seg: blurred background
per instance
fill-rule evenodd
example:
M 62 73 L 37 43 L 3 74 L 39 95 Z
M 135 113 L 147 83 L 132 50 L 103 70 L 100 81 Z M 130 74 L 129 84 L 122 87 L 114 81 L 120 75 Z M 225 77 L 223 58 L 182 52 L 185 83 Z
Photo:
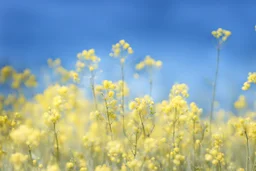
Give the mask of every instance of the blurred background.
M 233 33 L 222 48 L 216 100 L 220 102 L 220 107 L 226 110 L 233 110 L 233 104 L 240 94 L 246 95 L 249 99 L 251 104 L 255 98 L 254 89 L 244 93 L 241 88 L 247 78 L 248 72 L 256 72 L 256 33 L 254 27 L 256 23 L 256 1 L 250 0 L 245 1 L 231 0 L 221 1 L 217 0 L 213 1 L 197 0 L 192 1 L 186 0 L 131 0 L 127 1 L 115 0 L 102 1 L 98 0 L 54 0 L 35 1 L 29 0 L 20 1 L 12 0 L 0 0 L 0 66 L 12 65 L 19 70 L 30 68 L 38 77 L 40 85 L 37 91 L 42 91 L 45 85 L 43 79 L 47 73 L 47 58 L 60 58 L 64 66 L 70 69 L 74 69 L 77 53 L 85 49 L 94 48 L 101 59 L 100 67 L 103 71 L 98 76 L 97 82 L 106 79 L 118 80 L 120 76 L 118 61 L 109 57 L 112 45 L 123 39 L 129 42 L 135 53 L 127 59 L 126 70 L 126 77 L 131 90 L 132 96 L 140 96 L 148 92 L 149 88 L 147 81 L 143 74 L 138 80 L 133 78 L 135 64 L 142 60 L 147 54 L 158 60 L 163 60 L 163 68 L 156 72 L 153 87 L 153 96 L 156 101 L 167 99 L 171 86 L 175 83 L 186 83 L 190 89 L 189 101 L 196 101 L 205 112 L 209 111 L 212 92 L 211 84 L 214 78 L 216 63 L 216 41 L 210 32 L 220 27 L 229 30 Z M 1 92 L 6 90 L 0 85 Z

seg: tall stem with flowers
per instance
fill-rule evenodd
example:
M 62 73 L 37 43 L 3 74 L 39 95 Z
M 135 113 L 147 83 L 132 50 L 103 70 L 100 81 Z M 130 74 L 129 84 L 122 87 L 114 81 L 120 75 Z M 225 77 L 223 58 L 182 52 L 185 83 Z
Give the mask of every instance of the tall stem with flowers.
M 221 47 L 224 42 L 226 42 L 227 38 L 231 35 L 231 32 L 227 30 L 221 29 L 223 28 L 219 28 L 215 31 L 212 31 L 212 35 L 217 39 L 217 51 L 216 66 L 215 75 L 213 83 L 213 87 L 211 103 L 210 114 L 210 125 L 209 129 L 210 133 L 211 136 L 212 128 L 212 124 L 214 109 L 215 98 L 216 94 L 216 90 L 218 77 L 219 69 L 220 53 Z

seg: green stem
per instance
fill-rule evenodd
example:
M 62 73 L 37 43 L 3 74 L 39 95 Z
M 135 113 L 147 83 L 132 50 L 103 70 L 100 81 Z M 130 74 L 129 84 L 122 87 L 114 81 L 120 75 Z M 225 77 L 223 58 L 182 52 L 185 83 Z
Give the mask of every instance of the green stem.
M 175 129 L 176 125 L 176 121 L 174 121 L 173 124 L 173 132 L 172 136 L 173 144 L 175 144 L 175 131 L 176 127 Z
M 95 111 L 96 110 L 98 110 L 98 106 L 97 102 L 95 88 L 94 77 L 94 73 L 95 72 L 91 71 L 91 76 L 90 80 L 92 91 L 93 96 L 94 100 Z
M 212 121 L 213 119 L 214 105 L 216 93 L 216 88 L 218 76 L 219 69 L 220 53 L 220 43 L 218 43 L 217 52 L 217 59 L 216 63 L 217 61 L 215 76 L 213 84 L 212 100 L 211 102 L 210 117 L 210 128 L 209 133 L 210 131 L 210 135 L 211 137 L 212 129 Z
M 59 145 L 58 137 L 56 129 L 56 123 L 53 124 L 54 130 L 54 134 L 56 146 L 56 152 L 55 156 L 56 154 L 56 159 L 59 164 L 60 158 Z
M 246 130 L 245 129 L 246 143 L 246 157 L 247 155 L 246 160 L 246 171 L 249 171 L 250 165 L 250 155 L 249 142 L 249 138 Z
M 196 164 L 195 157 L 196 153 L 195 144 L 196 140 L 195 133 L 195 120 L 193 120 L 193 165 L 194 171 L 196 170 Z
M 142 120 L 142 117 L 139 111 L 139 114 L 138 112 L 139 116 L 142 128 L 143 132 L 144 138 L 146 138 L 146 134 L 147 136 L 144 124 Z
M 218 166 L 219 169 L 217 170 L 221 171 L 222 170 L 221 165 L 221 163 L 218 164 L 219 168 Z
M 30 158 L 31 165 L 33 165 L 32 151 L 30 146 L 28 145 L 29 158 Z
M 175 135 L 176 123 L 178 120 L 177 115 L 177 111 L 175 107 L 175 114 L 174 112 L 175 117 L 174 115 L 173 128 L 173 135 L 172 136 L 173 144 L 175 144 Z
M 111 135 L 111 139 L 113 139 L 112 126 L 110 120 L 109 112 L 109 108 L 107 103 L 107 99 L 104 97 L 103 96 L 104 100 L 106 109 L 107 120 L 109 129 Z
M 122 110 L 123 116 L 125 111 L 124 106 L 124 102 L 125 104 L 124 100 L 125 102 L 124 97 L 124 63 L 121 62 L 121 67 L 122 81 L 121 92 L 122 100 L 121 105 L 122 103 L 121 108 L 122 106 Z
M 128 136 L 126 135 L 125 124 L 125 120 L 124 116 L 125 110 L 124 105 L 125 101 L 124 96 L 124 64 L 125 63 L 121 62 L 121 80 L 122 78 L 121 93 L 122 98 L 121 101 L 121 105 L 122 115 L 121 113 L 122 117 L 122 121 L 123 131 L 124 136 Z
M 152 68 L 153 70 L 152 66 L 150 66 L 149 71 L 149 77 L 150 91 L 150 97 L 152 97 L 153 81 L 152 74 Z
M 135 137 L 136 135 L 135 139 L 134 152 L 134 159 L 136 157 L 137 153 L 137 148 L 138 140 L 138 136 L 139 132 L 137 130 Z

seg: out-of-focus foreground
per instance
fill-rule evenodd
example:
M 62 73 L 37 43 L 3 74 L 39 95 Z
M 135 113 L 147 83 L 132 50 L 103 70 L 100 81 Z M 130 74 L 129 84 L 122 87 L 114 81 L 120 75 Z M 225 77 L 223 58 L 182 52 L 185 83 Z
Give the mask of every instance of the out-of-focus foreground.
M 131 91 L 125 77 L 125 63 L 130 54 L 133 54 L 133 49 L 126 41 L 122 40 L 112 46 L 111 56 L 120 60 L 120 81 L 114 82 L 105 79 L 100 85 L 95 83 L 100 60 L 94 49 L 85 50 L 77 54 L 77 62 L 72 71 L 65 69 L 61 64 L 61 59 L 48 59 L 49 70 L 53 72 L 55 81 L 41 93 L 34 93 L 33 88 L 37 86 L 37 79 L 28 68 L 20 73 L 11 66 L 3 66 L 0 75 L 1 87 L 12 90 L 0 96 L 0 171 L 7 171 L 11 170 L 54 171 L 62 170 L 73 171 L 78 170 L 83 171 L 90 170 L 101 171 L 120 170 L 124 171 L 157 170 L 175 170 L 179 171 L 192 170 L 231 170 L 248 171 L 256 169 L 256 130 L 255 111 L 246 110 L 247 105 L 245 96 L 240 96 L 234 105 L 238 112 L 242 114 L 239 118 L 230 112 L 214 111 L 214 106 L 218 75 L 218 66 L 221 48 L 231 34 L 228 30 L 218 29 L 211 33 L 217 41 L 217 65 L 212 98 L 212 109 L 208 119 L 202 119 L 201 115 L 203 111 L 193 102 L 188 104 L 189 90 L 187 84 L 176 84 L 172 86 L 168 99 L 156 104 L 151 97 L 151 92 L 155 92 L 153 74 L 162 67 L 162 62 L 154 59 L 149 56 L 135 66 L 136 70 L 142 71 L 147 74 L 149 87 L 148 94 L 143 97 L 137 97 L 131 101 L 127 100 Z M 249 73 L 248 78 L 241 89 L 248 90 L 251 84 L 256 82 L 256 73 Z M 84 93 L 85 89 L 81 84 L 88 78 L 90 85 L 91 98 L 85 97 Z M 33 93 L 32 98 L 25 95 Z

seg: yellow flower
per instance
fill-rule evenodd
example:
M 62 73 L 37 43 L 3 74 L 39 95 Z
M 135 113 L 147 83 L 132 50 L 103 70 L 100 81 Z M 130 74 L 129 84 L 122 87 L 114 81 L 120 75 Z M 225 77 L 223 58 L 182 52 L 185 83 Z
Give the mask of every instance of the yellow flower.
M 237 109 L 242 109 L 246 107 L 247 105 L 246 101 L 245 96 L 241 95 L 243 96 L 239 96 L 238 100 L 234 103 L 234 107 Z
M 1 69 L 0 73 L 0 77 L 3 82 L 4 82 L 9 78 L 10 78 L 13 73 L 14 73 L 14 69 L 10 66 L 5 66 Z
M 79 82 L 79 77 L 78 73 L 74 72 L 71 72 L 72 78 L 73 76 L 73 81 L 75 82 Z
M 218 164 L 218 160 L 213 160 L 212 163 L 213 165 L 217 165 Z
M 62 96 L 65 96 L 66 95 L 68 91 L 68 87 L 64 86 L 63 86 L 58 89 L 58 93 Z
M 228 37 L 231 35 L 231 32 L 227 30 L 225 30 L 223 31 L 227 38 Z
M 131 46 L 127 43 L 125 43 L 123 46 L 124 49 L 127 49 Z
M 88 54 L 90 55 L 94 55 L 95 54 L 95 50 L 93 49 L 89 49 Z
M 238 168 L 237 171 L 245 171 L 245 169 L 243 168 Z
M 83 167 L 81 167 L 79 171 L 87 171 L 87 168 Z
M 115 85 L 111 82 L 113 81 L 105 80 L 103 82 L 103 88 L 107 90 L 110 89 L 115 89 Z
M 40 136 L 40 131 L 37 130 L 29 127 L 25 125 L 22 125 L 17 128 L 18 129 L 13 130 L 10 134 L 10 136 L 12 139 L 16 144 L 25 145 L 29 145 L 31 147 L 37 147 L 39 144 L 40 139 L 41 135 Z
M 212 34 L 215 38 L 217 34 L 217 32 L 216 31 L 212 31 Z
M 92 66 L 90 66 L 89 69 L 90 71 L 94 71 L 96 69 Z
M 158 61 L 160 60 L 156 61 L 156 67 L 160 68 L 162 65 L 162 61 Z
M 215 31 L 212 31 L 211 34 L 217 39 L 221 41 L 219 41 L 220 43 L 221 44 L 227 40 L 227 39 L 231 34 L 232 33 L 228 30 L 225 30 L 221 28 L 219 28 Z
M 95 171 L 111 171 L 111 168 L 105 165 L 101 165 L 103 166 L 97 166 L 95 169 Z
M 122 45 L 126 44 L 125 43 L 125 40 L 121 40 L 118 42 Z
M 245 82 L 243 85 L 242 90 L 246 91 L 247 90 L 250 88 L 250 83 L 249 82 Z
M 58 165 L 56 164 L 52 165 L 48 165 L 47 170 L 45 171 L 60 171 L 60 169 Z
M 84 55 L 82 56 L 87 56 L 88 53 L 87 50 L 83 50 L 81 54 L 80 52 L 81 56 Z
M 205 157 L 206 162 L 207 161 L 211 161 L 212 160 L 212 156 L 210 154 L 206 154 Z
M 130 46 L 128 49 L 128 53 L 131 54 L 133 54 L 133 50 Z
M 114 52 L 115 56 L 116 56 L 120 55 L 121 51 L 120 49 L 115 49 Z
M 112 53 L 110 53 L 110 56 L 113 57 L 118 57 L 125 58 L 129 55 L 127 54 L 133 54 L 133 50 L 132 47 L 129 46 L 131 45 L 124 40 L 120 40 L 119 43 L 117 43 L 113 45 L 112 46 Z
M 140 70 L 144 68 L 144 66 L 145 66 L 143 62 L 140 63 L 136 65 L 136 70 Z
M 48 112 L 44 113 L 45 124 L 49 125 L 50 124 L 55 124 L 58 120 L 59 122 L 59 120 L 61 116 L 58 110 L 54 109 L 50 109 Z
M 27 161 L 28 157 L 29 156 L 19 153 L 15 153 L 11 155 L 10 160 L 10 161 L 13 165 L 15 169 L 16 170 L 20 170 L 23 164 Z
M 154 59 L 149 56 L 146 56 L 145 60 L 144 61 L 146 65 L 150 66 L 154 65 L 155 62 Z
M 114 96 L 114 91 L 109 91 L 108 93 L 108 97 L 111 98 Z
M 70 162 L 66 163 L 66 168 L 69 169 L 73 169 L 74 167 L 74 163 Z

